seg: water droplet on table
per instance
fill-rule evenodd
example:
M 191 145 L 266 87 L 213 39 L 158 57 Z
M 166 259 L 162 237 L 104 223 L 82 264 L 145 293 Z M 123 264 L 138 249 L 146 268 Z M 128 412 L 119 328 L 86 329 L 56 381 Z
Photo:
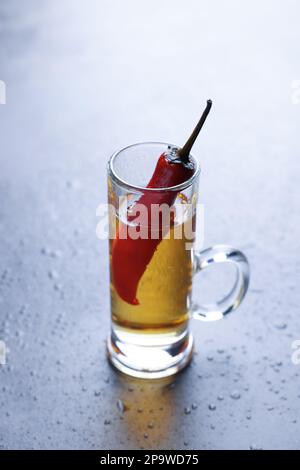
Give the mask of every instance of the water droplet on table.
M 237 400 L 241 398 L 241 395 L 239 391 L 235 390 L 231 392 L 230 397 L 235 400 Z

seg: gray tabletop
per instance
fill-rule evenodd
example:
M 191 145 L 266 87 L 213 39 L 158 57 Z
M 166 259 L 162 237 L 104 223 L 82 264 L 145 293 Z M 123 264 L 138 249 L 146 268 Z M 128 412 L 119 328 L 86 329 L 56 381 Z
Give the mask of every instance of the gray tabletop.
M 300 66 L 299 2 L 291 0 L 237 1 L 142 1 L 11 0 L 0 4 L 0 73 L 2 102 L 6 85 L 6 104 L 0 104 L 0 338 L 7 346 L 6 365 L 0 366 L 0 449 L 40 448 L 93 449 L 198 449 L 299 448 L 300 366 L 292 362 L 293 342 L 300 339 L 299 178 Z M 202 164 L 200 198 L 205 207 L 205 246 L 226 242 L 244 250 L 251 264 L 251 286 L 244 304 L 229 319 L 212 324 L 192 322 L 197 350 L 191 366 L 173 381 L 144 382 L 120 376 L 108 366 L 105 356 L 105 339 L 110 328 L 107 243 L 96 238 L 96 207 L 106 200 L 106 161 L 114 150 L 132 142 L 152 139 L 182 143 L 199 117 L 207 98 L 215 100 L 212 114 L 194 149 Z M 230 286 L 232 273 L 214 269 L 197 281 L 194 294 L 197 299 L 219 295 Z

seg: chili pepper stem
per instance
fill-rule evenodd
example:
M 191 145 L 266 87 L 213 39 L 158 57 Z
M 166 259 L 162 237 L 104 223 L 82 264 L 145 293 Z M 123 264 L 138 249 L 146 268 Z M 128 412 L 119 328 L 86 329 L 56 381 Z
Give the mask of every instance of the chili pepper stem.
M 177 151 L 177 154 L 182 162 L 187 163 L 189 160 L 189 155 L 194 143 L 198 136 L 203 126 L 212 106 L 212 102 L 211 100 L 207 100 L 207 104 L 205 109 L 199 121 L 184 146 Z

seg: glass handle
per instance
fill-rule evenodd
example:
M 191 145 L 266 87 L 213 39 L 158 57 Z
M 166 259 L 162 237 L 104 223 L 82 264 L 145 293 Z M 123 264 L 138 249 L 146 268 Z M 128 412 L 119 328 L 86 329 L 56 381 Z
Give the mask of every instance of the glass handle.
M 199 272 L 211 265 L 215 263 L 230 263 L 234 265 L 236 269 L 236 277 L 235 282 L 231 290 L 223 299 L 212 304 L 197 305 L 197 304 L 192 305 L 191 314 L 194 318 L 204 321 L 210 321 L 219 320 L 239 306 L 245 296 L 248 288 L 250 271 L 248 262 L 246 257 L 242 252 L 227 245 L 217 245 L 200 252 L 194 252 L 194 274 Z

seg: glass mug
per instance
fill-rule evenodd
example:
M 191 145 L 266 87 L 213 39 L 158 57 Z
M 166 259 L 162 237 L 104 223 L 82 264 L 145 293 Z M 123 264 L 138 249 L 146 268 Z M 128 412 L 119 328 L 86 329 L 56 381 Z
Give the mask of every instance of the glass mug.
M 190 179 L 179 185 L 168 188 L 146 188 L 147 184 L 151 177 L 161 154 L 177 147 L 169 144 L 157 142 L 147 142 L 132 145 L 122 149 L 113 154 L 108 163 L 108 191 L 110 234 L 110 281 L 112 325 L 107 344 L 108 358 L 117 369 L 132 376 L 142 378 L 162 378 L 176 373 L 190 363 L 193 351 L 193 339 L 190 329 L 190 318 L 208 321 L 220 319 L 239 306 L 247 291 L 249 280 L 249 266 L 245 254 L 227 245 L 218 245 L 199 252 L 193 249 L 193 233 L 195 228 L 197 196 L 200 171 L 200 166 L 197 160 L 191 155 L 195 168 L 194 173 Z M 153 200 L 159 200 L 159 194 L 170 195 L 175 207 L 173 222 L 158 243 L 153 255 L 138 283 L 137 294 L 138 304 L 134 305 L 121 298 L 115 289 L 112 261 L 112 253 L 118 229 L 122 226 L 133 224 L 127 220 L 128 212 L 144 194 L 150 193 Z M 209 305 L 196 305 L 192 303 L 192 276 L 213 263 L 232 263 L 236 269 L 236 279 L 231 291 L 221 300 Z M 139 256 L 138 249 L 131 257 Z M 121 258 L 113 262 L 120 263 L 124 262 Z M 184 229 L 193 226 L 193 232 Z

